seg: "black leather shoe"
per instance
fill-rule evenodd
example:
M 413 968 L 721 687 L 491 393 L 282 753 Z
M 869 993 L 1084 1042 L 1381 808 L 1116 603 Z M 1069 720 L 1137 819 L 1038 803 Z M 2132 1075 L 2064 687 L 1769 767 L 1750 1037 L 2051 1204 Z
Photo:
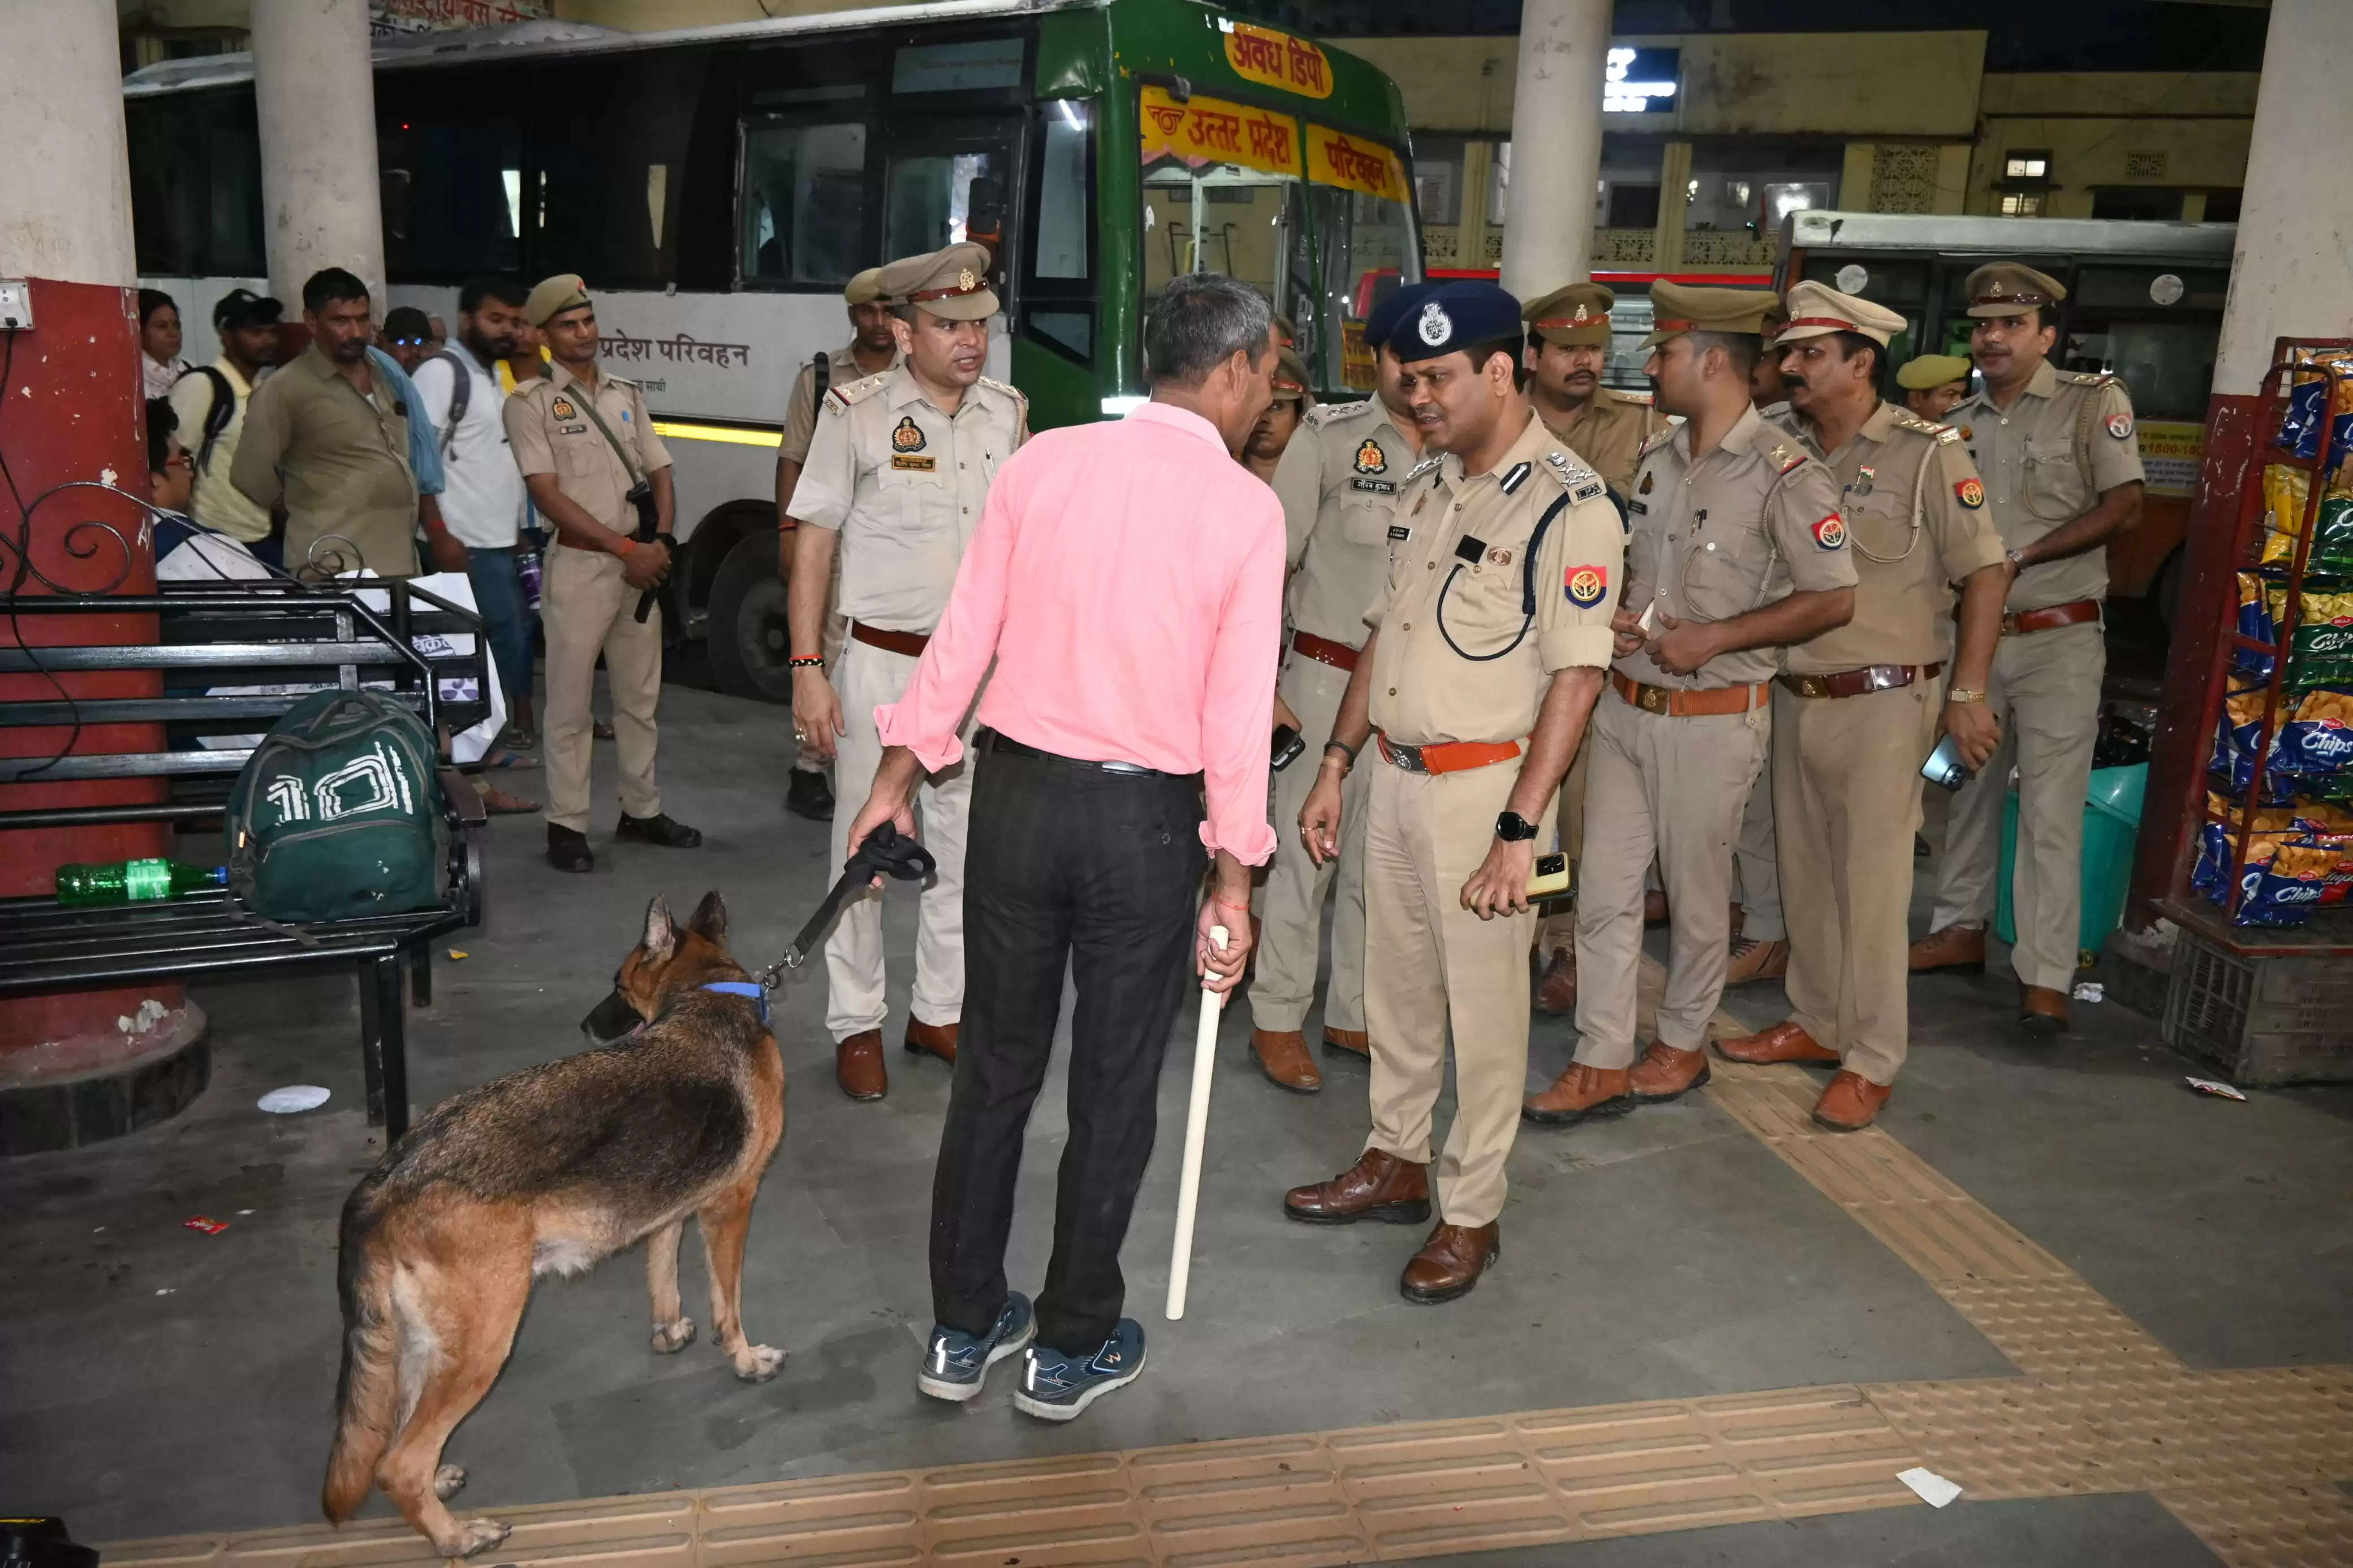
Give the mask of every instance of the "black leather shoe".
M 593 856 L 585 835 L 575 830 L 550 824 L 547 828 L 547 860 L 555 868 L 565 872 L 585 873 L 593 869 Z
M 643 818 L 632 817 L 625 814 L 619 817 L 616 831 L 616 838 L 640 842 L 669 847 L 696 847 L 701 846 L 703 837 L 698 830 L 676 822 L 663 814 Z
M 813 821 L 830 822 L 834 816 L 836 802 L 826 773 L 794 768 L 789 774 L 786 808 L 793 814 Z

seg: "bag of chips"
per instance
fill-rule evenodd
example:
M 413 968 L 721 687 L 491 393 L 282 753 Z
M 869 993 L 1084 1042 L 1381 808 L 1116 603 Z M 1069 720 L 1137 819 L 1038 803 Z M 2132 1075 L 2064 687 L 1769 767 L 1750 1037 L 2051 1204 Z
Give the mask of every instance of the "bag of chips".
M 2302 781 L 2333 776 L 2353 765 L 2353 689 L 2321 686 L 2301 695 L 2292 712 L 2283 719 L 2273 753 L 2272 771 L 2276 775 L 2289 775 Z
M 2256 752 L 2261 737 L 2265 692 L 2259 689 L 2227 695 L 2220 719 L 2209 771 L 2227 781 L 2229 794 L 2243 800 L 2252 787 L 2257 789 L 2257 800 L 2281 805 L 2292 798 L 2293 784 L 2279 765 L 2280 735 L 2274 735 L 2270 765 L 2263 769 L 2260 787 L 2255 783 L 2258 772 Z
M 2353 443 L 2353 382 L 2334 381 L 2321 371 L 2333 367 L 2341 373 L 2353 370 L 2353 361 L 2338 359 L 2303 361 L 2313 372 L 2295 380 L 2289 392 L 2288 405 L 2274 446 L 2306 459 L 2320 456 L 2324 429 L 2333 420 L 2335 445 L 2340 457 Z M 2337 388 L 2332 400 L 2331 386 Z
M 2323 499 L 2316 522 L 2312 545 L 2307 556 L 2306 571 L 2308 574 L 2353 575 L 2353 496 L 2337 495 Z
M 2311 478 L 2307 470 L 2274 462 L 2264 467 L 2263 480 L 2268 528 L 2275 534 L 2286 535 L 2291 539 L 2301 532 Z
M 2236 574 L 2239 600 L 2234 629 L 2240 636 L 2267 644 L 2276 641 L 2276 622 L 2270 604 L 2273 586 L 2255 572 L 2242 571 Z M 2270 654 L 2234 645 L 2231 656 L 2231 667 L 2236 673 L 2267 681 L 2274 660 Z
M 2353 685 L 2353 593 L 2306 593 L 2301 597 L 2299 619 L 2291 637 L 2290 683 L 2300 689 L 2323 684 Z

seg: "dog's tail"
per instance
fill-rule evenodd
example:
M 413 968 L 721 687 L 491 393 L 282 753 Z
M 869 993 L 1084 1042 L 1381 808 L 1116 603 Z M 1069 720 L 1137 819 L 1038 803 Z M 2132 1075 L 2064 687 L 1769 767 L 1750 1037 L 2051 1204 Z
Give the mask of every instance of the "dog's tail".
M 399 1425 L 396 1327 L 393 1320 L 392 1261 L 384 1252 L 373 1200 L 377 1184 L 372 1176 L 353 1192 L 342 1214 L 337 1285 L 344 1325 L 344 1344 L 336 1397 L 337 1423 L 322 1494 L 322 1511 L 330 1521 L 339 1525 L 356 1512 L 371 1488 L 375 1468 Z

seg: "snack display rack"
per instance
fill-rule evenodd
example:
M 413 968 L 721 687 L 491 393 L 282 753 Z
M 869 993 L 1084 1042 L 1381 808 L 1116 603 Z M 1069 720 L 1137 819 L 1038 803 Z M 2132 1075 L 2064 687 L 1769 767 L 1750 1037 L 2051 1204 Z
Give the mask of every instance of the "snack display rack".
M 2325 506 L 2353 495 L 2353 340 L 2284 339 L 2262 385 L 2258 455 L 2241 476 L 2230 553 L 2241 589 L 2217 610 L 2227 617 L 2214 647 L 2198 732 L 2214 750 L 2196 796 L 2194 853 L 2182 857 L 2158 910 L 2208 944 L 2235 957 L 2353 958 L 2353 768 L 2327 779 L 2293 771 L 2285 729 L 2299 721 L 2299 704 L 2314 687 L 2353 687 L 2353 616 L 2326 613 L 2353 607 L 2353 564 L 2328 567 L 2347 585 L 2343 596 L 2307 583 Z M 2300 514 L 2288 547 L 2279 542 L 2273 495 L 2303 475 Z M 2300 386 L 2304 414 L 2317 402 L 2316 431 L 2300 451 L 2288 436 Z M 2315 649 L 2334 645 L 2340 627 L 2346 647 L 2344 672 L 2324 671 Z M 2274 860 L 2293 840 L 2300 881 L 2274 873 Z M 2337 856 L 2324 877 L 2311 871 L 2325 849 Z M 2253 577 L 2254 615 L 2243 615 Z

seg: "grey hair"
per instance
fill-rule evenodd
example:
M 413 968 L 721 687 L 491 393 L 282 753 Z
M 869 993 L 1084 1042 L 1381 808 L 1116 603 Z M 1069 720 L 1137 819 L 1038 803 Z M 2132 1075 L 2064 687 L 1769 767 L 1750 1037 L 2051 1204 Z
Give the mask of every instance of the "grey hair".
M 1193 273 L 1172 277 L 1149 313 L 1145 327 L 1145 372 L 1149 382 L 1183 386 L 1195 385 L 1238 351 L 1246 353 L 1254 370 L 1269 349 L 1273 318 L 1269 301 L 1250 285 L 1218 273 Z

